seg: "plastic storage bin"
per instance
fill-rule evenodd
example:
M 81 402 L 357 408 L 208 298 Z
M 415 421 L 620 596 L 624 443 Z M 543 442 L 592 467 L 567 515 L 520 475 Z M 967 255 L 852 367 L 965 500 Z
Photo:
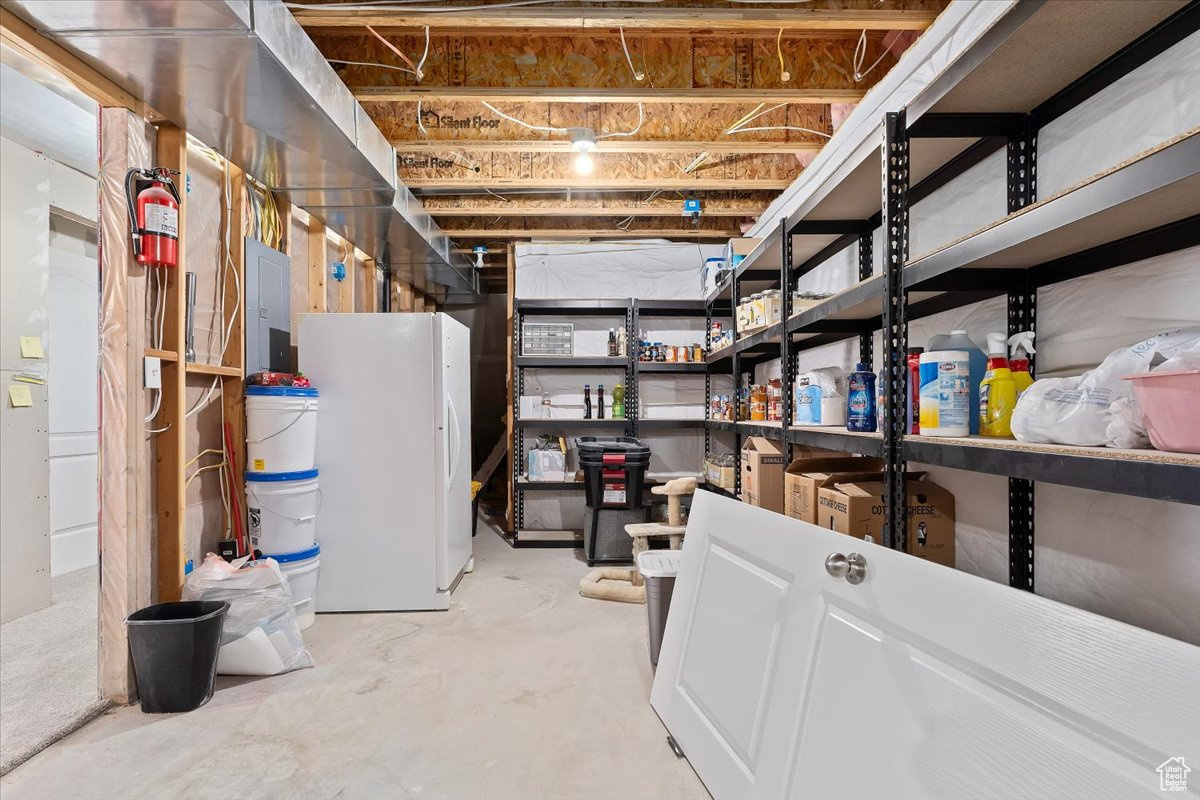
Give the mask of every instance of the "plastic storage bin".
M 637 555 L 637 569 L 645 580 L 649 654 L 652 666 L 656 666 L 660 652 L 675 582 L 682 556 L 682 550 L 649 550 L 641 552 Z
M 129 643 L 142 711 L 148 713 L 169 713 L 192 711 L 211 699 L 224 620 L 230 604 L 224 601 L 185 601 L 154 604 L 134 612 L 126 620 Z
M 643 504 L 642 500 L 645 474 L 649 464 L 650 454 L 649 446 L 632 437 L 580 437 L 578 441 L 579 461 L 585 475 L 585 494 L 587 507 L 596 508 L 640 508 Z
M 1200 453 L 1200 417 L 1196 416 L 1200 404 L 1200 370 L 1171 370 L 1127 377 L 1132 384 L 1135 398 L 1143 414 L 1147 433 L 1154 447 L 1162 451 Z
M 316 519 L 321 503 L 317 469 L 288 473 L 246 473 L 246 503 L 249 521 L 249 533 L 253 548 L 265 553 L 290 553 L 309 548 L 316 539 Z
M 281 572 L 286 576 L 294 607 L 298 626 L 303 632 L 315 622 L 317 585 L 319 580 L 320 548 L 318 544 L 311 544 L 308 548 L 297 552 L 269 554 L 263 556 L 276 560 Z
M 247 444 L 247 470 L 251 472 L 270 472 L 274 473 L 307 471 L 315 468 L 318 393 L 317 389 L 273 386 L 249 386 L 245 388 L 246 402 Z

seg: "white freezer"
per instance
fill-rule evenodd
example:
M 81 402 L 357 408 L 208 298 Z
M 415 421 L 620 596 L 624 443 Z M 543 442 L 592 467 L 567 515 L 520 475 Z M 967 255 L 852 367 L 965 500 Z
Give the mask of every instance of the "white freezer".
M 320 392 L 317 450 L 321 503 L 316 524 L 321 557 L 317 602 L 319 612 L 428 610 L 448 608 L 452 590 L 471 557 L 470 359 L 469 330 L 444 314 L 361 314 L 303 314 L 299 327 L 299 367 Z

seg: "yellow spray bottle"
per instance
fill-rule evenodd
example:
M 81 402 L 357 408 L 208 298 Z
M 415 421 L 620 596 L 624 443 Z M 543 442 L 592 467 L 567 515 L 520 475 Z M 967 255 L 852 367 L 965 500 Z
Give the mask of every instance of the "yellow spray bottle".
M 1011 417 L 1017 401 L 1017 390 L 1007 357 L 1007 336 L 1001 333 L 988 334 L 988 360 L 985 375 L 980 385 L 979 403 L 980 423 L 979 429 L 982 436 L 998 438 L 1012 438 L 1011 425 Z

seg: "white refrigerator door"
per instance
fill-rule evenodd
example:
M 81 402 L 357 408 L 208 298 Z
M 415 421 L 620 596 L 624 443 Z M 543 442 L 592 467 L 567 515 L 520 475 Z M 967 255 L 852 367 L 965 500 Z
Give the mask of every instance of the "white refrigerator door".
M 438 436 L 441 443 L 439 504 L 438 589 L 444 591 L 451 587 L 472 555 L 470 486 L 471 480 L 470 331 L 460 323 L 440 312 L 436 317 L 441 345 L 439 363 L 440 391 L 435 392 L 434 402 L 440 416 Z
M 448 596 L 438 591 L 436 546 L 438 525 L 436 466 L 441 449 L 437 427 L 436 372 L 438 346 L 432 314 L 303 314 L 299 328 L 299 365 L 320 392 L 317 425 L 317 462 L 322 500 L 317 515 L 317 538 L 322 551 L 316 608 L 323 612 L 424 610 L 448 608 Z
M 1161 797 L 1160 780 L 1200 763 L 1200 648 L 859 540 L 702 491 L 696 494 L 650 701 L 716 800 L 731 798 L 1110 798 Z M 866 557 L 866 579 L 856 585 L 827 572 L 826 557 L 853 552 Z M 1196 797 L 1198 781 L 1176 796 Z

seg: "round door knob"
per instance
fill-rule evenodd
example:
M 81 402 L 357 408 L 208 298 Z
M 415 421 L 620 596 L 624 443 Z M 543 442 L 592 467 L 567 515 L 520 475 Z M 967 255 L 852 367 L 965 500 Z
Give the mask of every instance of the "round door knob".
M 825 563 L 825 567 L 829 575 L 835 578 L 844 578 L 849 574 L 850 568 L 849 561 L 845 555 L 840 553 L 833 553 L 826 558 Z
M 825 561 L 825 566 L 828 574 L 835 578 L 845 578 L 850 584 L 855 585 L 862 583 L 866 576 L 867 566 L 866 560 L 861 554 L 852 553 L 847 556 L 840 553 L 832 553 Z

